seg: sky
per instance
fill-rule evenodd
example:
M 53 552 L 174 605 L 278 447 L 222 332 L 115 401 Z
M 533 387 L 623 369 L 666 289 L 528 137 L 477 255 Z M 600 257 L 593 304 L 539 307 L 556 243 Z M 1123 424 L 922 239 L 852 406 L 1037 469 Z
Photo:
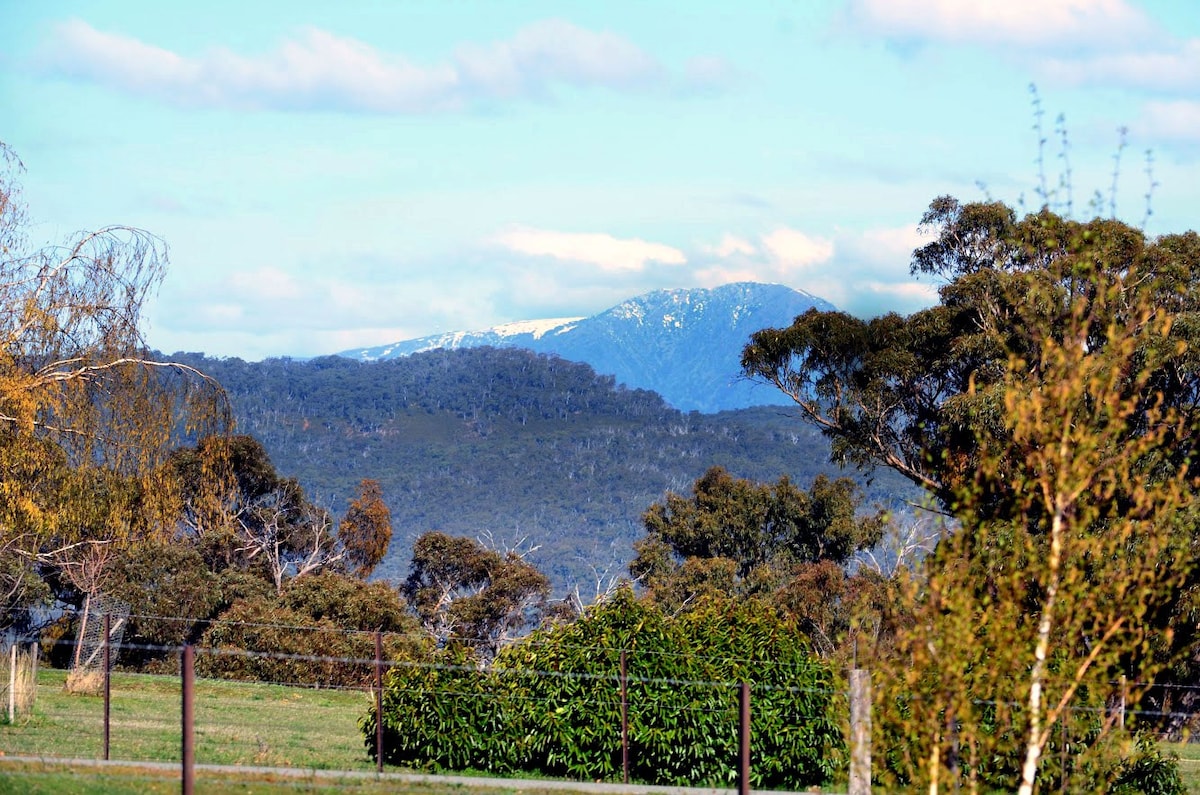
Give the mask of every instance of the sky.
M 930 237 L 918 224 L 932 198 L 1000 199 L 1025 212 L 1049 204 L 1077 218 L 1114 214 L 1153 235 L 1190 230 L 1200 198 L 1200 3 L 1102 0 L 555 1 L 397 0 L 165 3 L 160 0 L 0 0 L 0 138 L 21 158 L 31 241 L 58 245 L 75 233 L 117 223 L 147 229 L 169 246 L 170 271 L 146 313 L 147 340 L 154 349 L 244 358 L 303 357 L 521 320 L 592 315 L 645 291 L 752 280 L 788 284 L 862 317 L 917 310 L 936 301 L 936 283 L 909 276 L 910 251 Z

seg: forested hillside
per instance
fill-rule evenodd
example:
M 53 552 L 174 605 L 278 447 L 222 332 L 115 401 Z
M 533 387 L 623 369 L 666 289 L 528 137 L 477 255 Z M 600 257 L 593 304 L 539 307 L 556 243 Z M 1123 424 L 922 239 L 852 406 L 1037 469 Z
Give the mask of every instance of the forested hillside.
M 187 354 L 174 355 L 216 377 L 230 393 L 240 431 L 260 438 L 280 472 L 299 479 L 316 501 L 340 514 L 362 478 L 378 479 L 392 514 L 395 533 L 390 552 L 376 573 L 395 580 L 404 576 L 413 539 L 429 529 L 470 536 L 490 535 L 496 543 L 541 546 L 530 559 L 549 574 L 559 589 L 578 582 L 586 590 L 596 568 L 622 572 L 632 555 L 631 542 L 642 534 L 641 513 L 668 490 L 685 492 L 709 466 L 721 465 L 737 476 L 773 482 L 785 473 L 805 488 L 818 473 L 840 474 L 828 462 L 827 442 L 786 408 L 768 407 L 709 415 L 676 412 L 651 391 L 625 389 L 585 365 L 514 349 L 477 348 L 434 352 L 370 364 L 334 357 L 305 361 L 272 359 L 257 363 Z M 869 485 L 869 498 L 886 503 L 913 491 L 888 472 Z

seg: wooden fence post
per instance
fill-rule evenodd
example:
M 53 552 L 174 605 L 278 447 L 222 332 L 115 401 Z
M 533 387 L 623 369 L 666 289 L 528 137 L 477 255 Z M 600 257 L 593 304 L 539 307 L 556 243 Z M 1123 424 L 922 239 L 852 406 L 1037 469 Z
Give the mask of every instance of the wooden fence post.
M 871 689 L 869 671 L 862 669 L 853 669 L 850 673 L 850 696 L 851 752 L 849 778 L 849 795 L 868 795 L 871 791 Z
M 620 653 L 620 691 L 621 713 L 621 736 L 623 783 L 628 784 L 630 776 L 630 768 L 628 726 L 627 662 L 627 653 L 623 648 Z
M 17 679 L 16 673 L 17 667 L 17 656 L 18 644 L 14 642 L 10 648 L 9 687 L 8 712 L 8 719 L 10 724 L 15 723 L 15 717 L 16 699 L 15 694 Z
M 1127 678 L 1123 673 L 1120 678 L 1120 686 L 1119 725 L 1121 729 L 1125 729 L 1128 689 Z

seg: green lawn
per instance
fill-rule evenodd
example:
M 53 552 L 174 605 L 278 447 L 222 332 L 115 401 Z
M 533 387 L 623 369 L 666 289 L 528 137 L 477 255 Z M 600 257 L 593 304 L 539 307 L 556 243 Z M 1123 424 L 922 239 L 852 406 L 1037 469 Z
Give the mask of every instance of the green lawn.
M 197 680 L 195 694 L 196 763 L 203 764 L 282 766 L 313 769 L 373 771 L 374 764 L 367 755 L 356 721 L 369 707 L 369 697 L 364 692 L 308 689 L 215 680 Z M 64 689 L 65 671 L 44 669 L 39 672 L 39 690 L 33 714 L 10 725 L 0 723 L 0 755 L 101 759 L 103 754 L 103 699 L 99 696 L 68 694 Z M 181 745 L 181 698 L 178 678 L 116 673 L 112 677 L 110 724 L 110 758 L 120 760 L 179 761 Z
M 355 721 L 369 708 L 369 696 L 362 692 L 311 689 L 216 680 L 196 681 L 196 760 L 198 764 L 299 768 L 309 770 L 370 772 L 375 770 Z M 0 793 L 176 793 L 179 787 L 178 771 L 111 767 L 97 768 L 67 767 L 53 763 L 15 765 L 3 761 L 3 757 L 22 756 L 101 759 L 103 746 L 103 699 L 98 696 L 69 694 L 64 690 L 65 671 L 42 668 L 34 713 L 11 724 L 0 723 Z M 174 677 L 115 673 L 112 680 L 110 757 L 116 760 L 178 763 L 180 759 L 180 682 Z M 258 774 L 238 775 L 198 770 L 197 793 L 246 792 L 463 793 L 465 788 L 455 785 L 410 784 L 349 777 L 297 779 Z M 1177 753 L 1188 791 L 1200 795 L 1200 744 L 1164 744 L 1164 749 Z M 536 784 L 514 782 L 511 791 L 535 792 Z
M 1200 794 L 1200 743 L 1163 743 L 1162 748 L 1177 755 L 1179 759 L 1179 767 L 1181 775 L 1190 792 Z
M 560 788 L 550 789 L 535 782 L 514 781 L 511 785 L 499 786 L 451 781 L 408 780 L 392 775 L 381 779 L 368 775 L 339 774 L 286 776 L 272 773 L 197 770 L 194 790 L 200 795 L 223 793 L 257 793 L 261 795 L 282 795 L 289 792 L 365 795 L 383 795 L 388 792 L 403 795 L 579 795 L 578 791 Z M 16 763 L 0 758 L 0 795 L 130 795 L 178 793 L 180 789 L 179 770 L 152 770 L 120 765 L 100 768 L 58 763 Z

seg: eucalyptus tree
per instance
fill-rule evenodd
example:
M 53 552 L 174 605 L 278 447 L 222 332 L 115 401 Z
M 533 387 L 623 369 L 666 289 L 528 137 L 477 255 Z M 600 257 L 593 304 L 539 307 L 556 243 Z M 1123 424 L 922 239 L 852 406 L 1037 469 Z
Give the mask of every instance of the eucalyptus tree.
M 231 414 L 221 386 L 195 369 L 151 356 L 143 338 L 143 309 L 167 273 L 166 243 L 145 230 L 115 225 L 77 234 L 61 245 L 32 246 L 28 239 L 29 221 L 18 180 L 24 168 L 12 150 L 0 142 L 0 461 L 0 594 L 10 606 L 46 592 L 38 584 L 38 566 L 58 566 L 77 573 L 81 582 L 96 583 L 109 556 L 97 548 L 131 542 L 164 529 L 154 517 L 161 463 L 179 434 L 228 429 Z
M 1148 683 L 1163 671 L 1162 636 L 1178 652 L 1194 635 L 1194 626 L 1173 618 L 1196 583 L 1196 518 L 1190 504 L 1197 484 L 1200 394 L 1200 294 L 1194 276 L 1200 263 L 1200 238 L 1194 232 L 1151 238 L 1114 218 L 1077 222 L 1044 210 L 1021 218 L 1001 203 L 962 204 L 945 196 L 934 201 L 922 222 L 934 239 L 913 254 L 912 272 L 941 280 L 938 305 L 912 315 L 859 320 L 840 313 L 809 312 L 787 328 L 758 331 L 743 353 L 744 370 L 783 389 L 831 440 L 834 459 L 857 466 L 888 466 L 925 488 L 962 527 L 943 542 L 907 593 L 913 619 L 894 656 L 879 663 L 894 674 L 884 689 L 885 723 L 906 740 L 893 762 L 904 778 L 936 788 L 955 769 L 966 770 L 974 785 L 1033 792 L 1040 775 L 1075 789 L 1111 787 L 1130 771 L 1120 745 L 1108 742 L 1118 726 L 1104 702 L 1120 674 Z M 1048 755 L 1046 749 L 1066 738 L 1073 752 Z

